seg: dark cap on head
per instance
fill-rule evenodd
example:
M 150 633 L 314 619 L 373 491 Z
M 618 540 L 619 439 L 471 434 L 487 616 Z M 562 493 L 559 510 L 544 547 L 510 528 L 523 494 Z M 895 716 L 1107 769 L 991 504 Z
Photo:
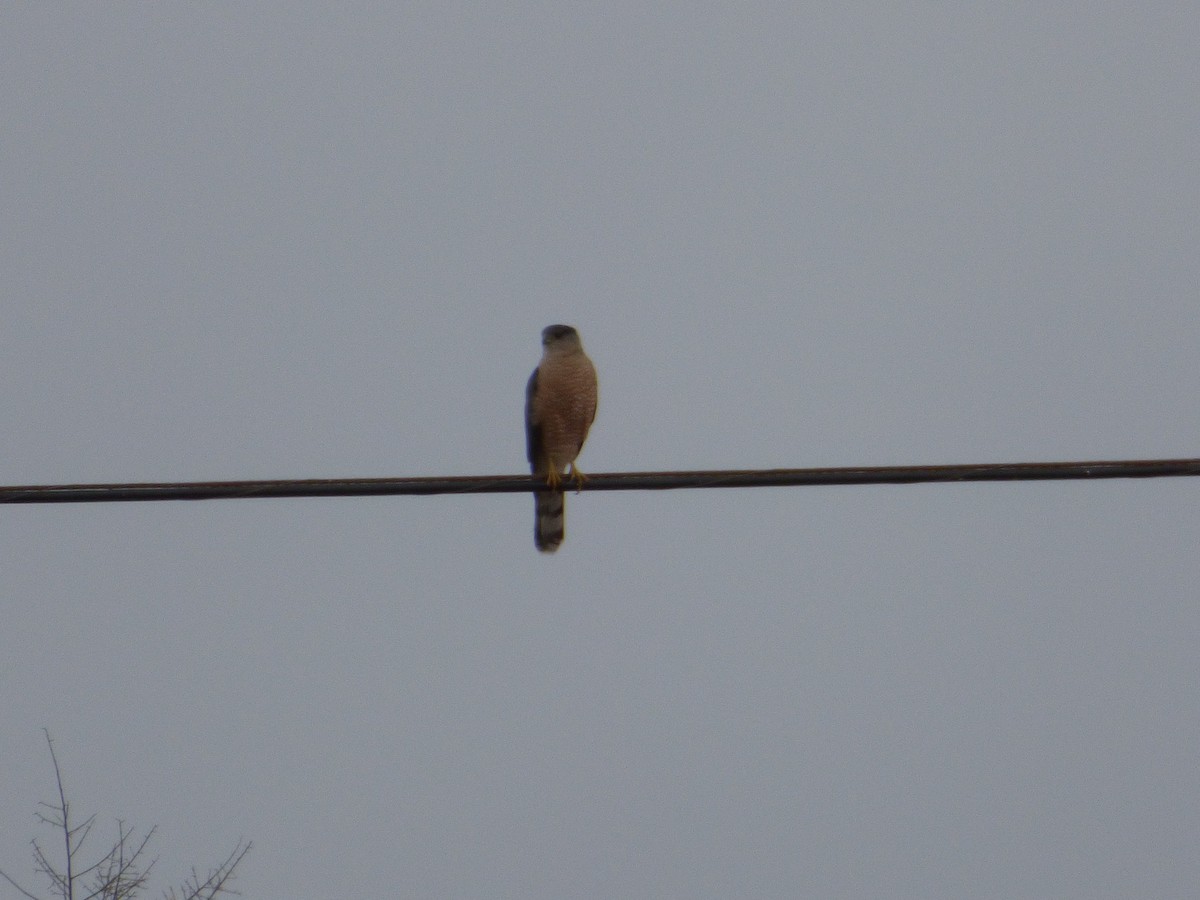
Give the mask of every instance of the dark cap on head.
M 576 329 L 570 326 L 561 324 L 554 324 L 543 329 L 542 336 L 543 343 L 547 343 L 567 337 L 572 336 L 577 336 Z

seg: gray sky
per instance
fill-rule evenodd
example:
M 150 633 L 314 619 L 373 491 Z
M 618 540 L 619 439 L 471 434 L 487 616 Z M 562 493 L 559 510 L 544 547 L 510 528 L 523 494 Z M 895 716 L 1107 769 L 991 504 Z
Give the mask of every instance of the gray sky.
M 5 283 L 0 348 L 0 484 L 522 472 L 522 392 L 546 323 L 577 325 L 601 376 L 601 410 L 580 462 L 585 471 L 1191 456 L 1199 454 L 1200 10 L 1195 3 L 447 4 L 375 6 L 15 4 L 0 10 L 0 265 Z M 32 882 L 27 844 L 53 781 L 40 727 L 52 730 L 76 810 L 158 828 L 161 884 L 253 840 L 239 885 L 247 897 L 1188 897 L 1200 880 L 1199 680 L 1200 483 L 1168 480 L 571 495 L 564 548 L 552 558 L 534 552 L 529 496 L 337 499 L 4 508 L 0 521 L 4 623 L 0 631 L 0 867 Z

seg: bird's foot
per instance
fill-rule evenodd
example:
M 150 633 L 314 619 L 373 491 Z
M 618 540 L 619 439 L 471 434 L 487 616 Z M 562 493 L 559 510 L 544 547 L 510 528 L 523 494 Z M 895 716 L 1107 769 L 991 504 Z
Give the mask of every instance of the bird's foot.
M 580 493 L 587 478 L 573 463 L 569 467 L 568 478 L 574 481 L 576 489 L 576 494 Z

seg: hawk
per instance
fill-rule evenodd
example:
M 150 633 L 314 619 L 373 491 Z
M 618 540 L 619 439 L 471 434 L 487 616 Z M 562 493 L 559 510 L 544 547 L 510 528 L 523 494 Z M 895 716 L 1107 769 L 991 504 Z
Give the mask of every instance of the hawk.
M 568 477 L 575 482 L 577 490 L 582 487 L 584 476 L 575 466 L 575 460 L 586 438 L 597 408 L 598 386 L 594 366 L 583 350 L 579 335 L 573 327 L 559 324 L 546 327 L 542 333 L 543 356 L 527 384 L 525 415 L 528 457 L 533 475 L 544 477 L 550 490 L 536 492 L 535 497 L 535 546 L 542 552 L 554 552 L 563 541 L 565 528 L 565 500 L 560 486 L 564 469 L 568 469 Z

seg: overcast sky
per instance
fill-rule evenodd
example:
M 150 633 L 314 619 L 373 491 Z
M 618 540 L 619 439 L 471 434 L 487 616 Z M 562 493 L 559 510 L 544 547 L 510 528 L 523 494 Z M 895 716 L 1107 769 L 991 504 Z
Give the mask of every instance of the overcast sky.
M 1189 3 L 434 3 L 393 4 L 7 4 L 0 12 L 0 484 L 519 473 L 524 470 L 523 391 L 547 323 L 576 325 L 600 375 L 600 410 L 579 464 L 584 472 L 1200 456 L 1200 172 L 1200 6 Z M 534 551 L 530 496 L 261 500 L 5 507 L 0 515 L 0 868 L 39 888 L 28 854 L 37 802 L 54 796 L 42 726 L 51 730 L 76 813 L 99 813 L 98 848 L 119 819 L 157 832 L 157 889 L 253 840 L 237 884 L 247 897 L 1013 897 L 1189 897 L 1200 879 L 1199 483 L 1170 480 L 599 493 L 567 497 L 567 541 L 553 557 Z

